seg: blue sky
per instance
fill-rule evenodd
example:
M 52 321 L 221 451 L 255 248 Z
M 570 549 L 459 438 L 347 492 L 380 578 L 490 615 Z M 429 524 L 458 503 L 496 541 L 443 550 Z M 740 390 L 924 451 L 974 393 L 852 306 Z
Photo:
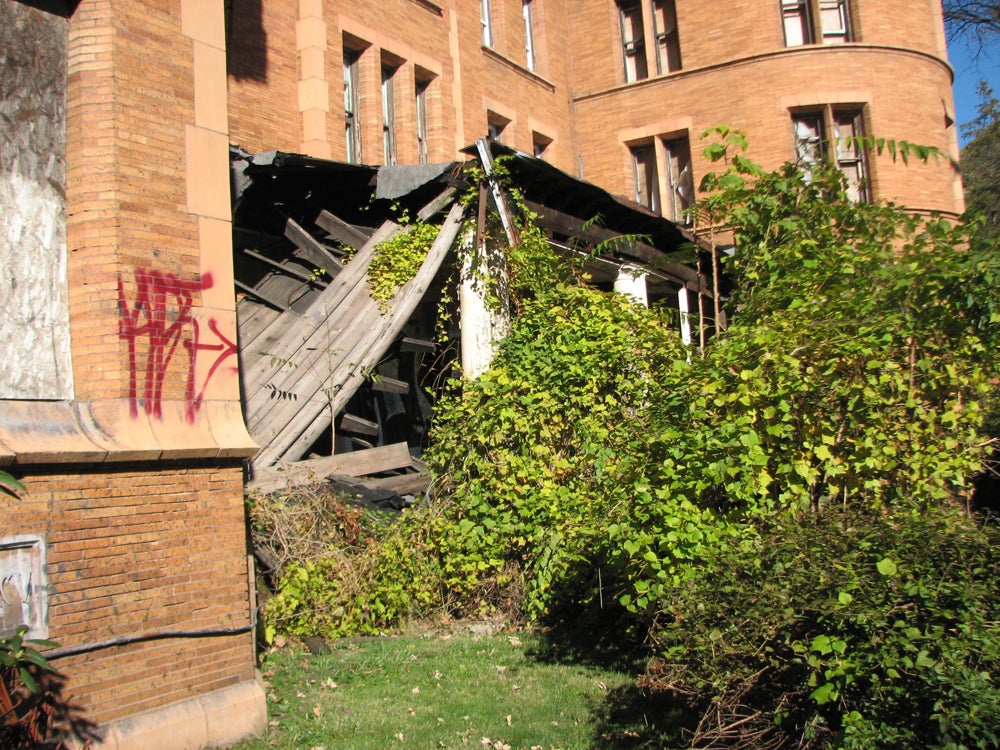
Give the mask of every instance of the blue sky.
M 963 41 L 949 43 L 949 59 L 955 71 L 954 92 L 957 123 L 961 126 L 975 119 L 979 99 L 977 95 L 978 82 L 983 78 L 992 87 L 996 96 L 1000 99 L 1000 44 L 996 43 L 981 50 Z M 965 142 L 960 131 L 960 142 L 963 146 Z

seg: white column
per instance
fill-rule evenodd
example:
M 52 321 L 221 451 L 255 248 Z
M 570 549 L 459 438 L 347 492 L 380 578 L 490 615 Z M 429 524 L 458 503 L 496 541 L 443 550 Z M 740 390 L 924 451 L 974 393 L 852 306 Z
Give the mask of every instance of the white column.
M 508 334 L 510 326 L 505 311 L 491 308 L 487 300 L 489 279 L 504 273 L 502 263 L 489 261 L 497 258 L 485 248 L 476 248 L 476 227 L 471 221 L 460 237 L 458 244 L 462 265 L 459 293 L 460 321 L 461 363 L 463 376 L 472 380 L 489 369 L 497 343 Z
M 690 346 L 692 342 L 688 290 L 682 286 L 678 291 L 678 308 L 680 315 L 680 322 L 682 341 L 685 346 Z
M 621 265 L 614 286 L 614 291 L 623 294 L 628 295 L 644 306 L 648 307 L 648 297 L 646 279 L 647 274 L 642 270 L 630 265 Z

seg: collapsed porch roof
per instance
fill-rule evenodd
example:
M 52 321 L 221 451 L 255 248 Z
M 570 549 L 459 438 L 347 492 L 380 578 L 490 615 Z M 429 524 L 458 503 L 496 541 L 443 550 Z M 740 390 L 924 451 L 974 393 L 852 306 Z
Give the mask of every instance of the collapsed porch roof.
M 258 475 L 311 454 L 319 435 L 330 431 L 350 437 L 349 447 L 387 445 L 384 420 L 392 399 L 416 402 L 414 372 L 376 378 L 383 413 L 349 414 L 359 388 L 372 389 L 371 370 L 382 362 L 413 351 L 433 352 L 432 331 L 413 338 L 411 319 L 455 244 L 463 218 L 462 194 L 476 186 L 468 168 L 477 162 L 381 167 L 342 163 L 276 151 L 254 156 L 233 150 L 235 278 L 240 297 L 238 315 L 244 409 L 251 435 L 261 447 L 252 465 Z M 696 257 L 694 238 L 685 229 L 558 170 L 546 163 L 496 143 L 479 144 L 503 162 L 510 182 L 551 242 L 572 252 L 591 254 L 599 281 L 611 282 L 620 266 L 640 267 L 663 289 L 687 288 L 710 297 L 710 285 L 696 269 L 680 259 Z M 396 292 L 389 310 L 380 309 L 369 293 L 367 271 L 377 244 L 404 230 L 391 219 L 401 212 L 438 225 L 438 238 L 416 278 Z M 493 202 L 507 203 L 504 193 L 496 192 Z

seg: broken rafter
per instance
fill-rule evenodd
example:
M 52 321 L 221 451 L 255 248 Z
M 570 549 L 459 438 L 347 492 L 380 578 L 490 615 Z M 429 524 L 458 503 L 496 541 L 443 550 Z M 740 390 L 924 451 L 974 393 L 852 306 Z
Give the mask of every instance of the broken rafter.
M 362 247 L 368 240 L 372 234 L 371 230 L 362 229 L 346 222 L 326 210 L 321 210 L 314 223 L 328 233 L 331 238 L 346 246 L 356 250 Z
M 254 476 L 247 486 L 248 490 L 266 494 L 293 486 L 321 482 L 331 475 L 357 477 L 411 467 L 413 463 L 407 444 L 403 442 L 348 453 L 267 467 L 255 468 Z
M 567 237 L 574 237 L 597 243 L 625 239 L 625 235 L 595 224 L 588 225 L 583 220 L 557 210 L 529 201 L 524 201 L 526 207 L 537 216 L 536 222 L 542 228 Z M 617 252 L 618 255 L 627 255 L 646 264 L 668 277 L 692 290 L 711 297 L 713 292 L 706 287 L 696 271 L 685 264 L 663 262 L 663 252 L 648 244 L 629 238 L 629 242 L 623 242 Z
M 286 223 L 284 233 L 285 237 L 296 245 L 306 258 L 318 268 L 322 268 L 331 276 L 336 275 L 344 266 L 327 246 L 315 238 L 293 219 L 289 218 Z

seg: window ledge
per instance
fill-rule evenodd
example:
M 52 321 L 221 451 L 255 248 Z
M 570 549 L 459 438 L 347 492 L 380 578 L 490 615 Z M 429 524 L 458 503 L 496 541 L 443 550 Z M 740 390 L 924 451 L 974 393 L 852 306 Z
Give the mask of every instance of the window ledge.
M 556 90 L 555 84 L 523 65 L 505 56 L 498 52 L 493 48 L 486 46 L 480 46 L 485 57 L 493 60 L 552 92 Z
M 908 55 L 924 59 L 942 65 L 953 76 L 953 69 L 948 62 L 935 54 L 921 50 L 893 45 L 881 45 L 854 42 L 840 45 L 803 45 L 792 47 L 784 47 L 771 51 L 743 57 L 727 59 L 697 67 L 686 68 L 668 73 L 654 75 L 637 81 L 619 83 L 605 88 L 571 96 L 573 101 L 584 101 L 601 97 L 632 89 L 640 89 L 646 87 L 654 87 L 666 81 L 694 77 L 711 71 L 740 66 L 756 66 L 771 60 L 803 55 L 825 55 L 838 53 L 850 56 L 860 53 L 871 52 Z
M 443 16 L 443 8 L 436 3 L 429 0 L 411 0 L 411 1 L 438 16 Z

